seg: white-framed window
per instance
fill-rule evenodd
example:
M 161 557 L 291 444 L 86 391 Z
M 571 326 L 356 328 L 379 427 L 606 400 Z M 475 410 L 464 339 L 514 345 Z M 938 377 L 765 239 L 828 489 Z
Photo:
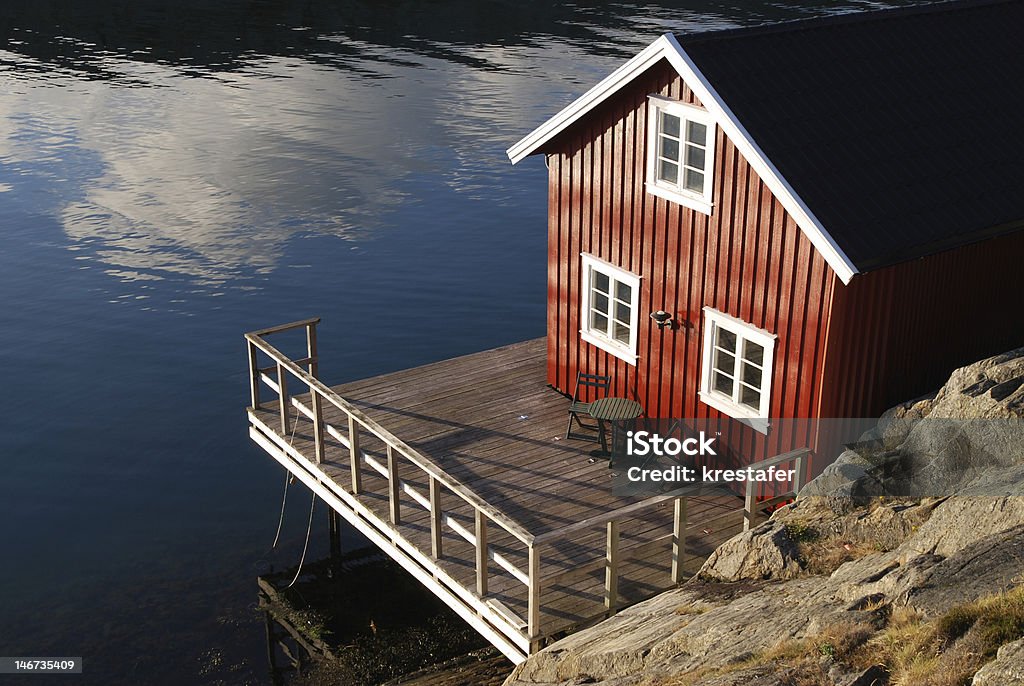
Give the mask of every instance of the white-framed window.
M 711 115 L 705 109 L 652 94 L 649 99 L 648 142 L 646 188 L 651 193 L 706 214 L 712 213 L 712 187 L 714 159 L 715 123 Z
M 704 307 L 704 333 L 701 384 L 699 394 L 704 403 L 734 418 L 745 420 L 752 426 L 763 433 L 767 433 L 773 363 L 776 335 L 712 308 Z
M 639 295 L 640 277 L 587 253 L 582 253 L 582 275 L 581 338 L 631 364 L 636 364 Z

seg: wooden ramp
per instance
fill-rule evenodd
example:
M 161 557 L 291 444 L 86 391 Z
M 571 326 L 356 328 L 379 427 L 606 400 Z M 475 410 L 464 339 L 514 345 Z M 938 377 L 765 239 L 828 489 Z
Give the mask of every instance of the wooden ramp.
M 249 343 L 253 405 L 248 409 L 252 439 L 517 663 L 562 633 L 599 620 L 624 607 L 656 594 L 692 574 L 715 547 L 744 526 L 744 500 L 728 495 L 679 498 L 659 496 L 640 501 L 613 496 L 608 462 L 591 458 L 594 442 L 564 439 L 568 400 L 545 384 L 545 340 L 534 340 L 330 388 L 316 379 L 316 319 L 245 335 Z M 291 361 L 265 340 L 269 334 L 301 327 L 306 327 L 307 357 Z M 261 386 L 273 390 L 273 400 L 261 399 Z

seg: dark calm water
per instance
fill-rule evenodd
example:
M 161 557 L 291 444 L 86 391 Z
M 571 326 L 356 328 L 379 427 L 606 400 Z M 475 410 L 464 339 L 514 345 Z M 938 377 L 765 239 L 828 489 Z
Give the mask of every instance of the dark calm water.
M 243 331 L 320 314 L 323 377 L 336 383 L 544 335 L 546 172 L 537 158 L 512 169 L 503 150 L 663 31 L 701 30 L 876 6 L 864 1 L 800 3 L 735 2 L 534 4 L 502 1 L 437 3 L 238 0 L 5 1 L 0 6 L 0 569 L 0 655 L 82 655 L 86 674 L 74 683 L 267 683 L 262 626 L 253 610 L 257 572 L 296 563 L 305 535 L 308 495 L 294 489 L 281 547 L 271 554 L 283 476 L 279 467 L 248 442 L 244 412 L 247 396 Z M 324 553 L 327 533 L 319 517 L 310 557 Z

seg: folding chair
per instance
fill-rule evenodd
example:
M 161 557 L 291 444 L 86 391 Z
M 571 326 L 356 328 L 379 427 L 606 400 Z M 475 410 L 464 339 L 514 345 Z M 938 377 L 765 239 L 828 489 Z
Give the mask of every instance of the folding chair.
M 574 418 L 579 427 L 591 431 L 601 432 L 602 428 L 599 422 L 591 425 L 584 422 L 580 419 L 580 415 L 589 416 L 591 402 L 580 401 L 580 391 L 581 387 L 585 389 L 589 387 L 601 390 L 607 393 L 611 381 L 610 376 L 587 374 L 578 372 L 569 410 L 569 416 L 566 434 L 566 439 L 575 438 L 592 438 L 592 436 L 576 434 L 571 433 Z

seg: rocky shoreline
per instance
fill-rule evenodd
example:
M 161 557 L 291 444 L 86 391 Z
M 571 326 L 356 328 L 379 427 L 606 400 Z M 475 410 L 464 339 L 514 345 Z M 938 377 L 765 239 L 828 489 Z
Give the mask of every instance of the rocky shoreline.
M 796 502 L 776 512 L 771 520 L 726 542 L 708 559 L 697 576 L 677 588 L 625 610 L 598 625 L 565 638 L 516 667 L 505 686 L 573 685 L 746 686 L 935 686 L 1024 684 L 1024 425 L 1024 347 L 957 370 L 936 395 L 889 410 L 874 431 L 802 490 Z

